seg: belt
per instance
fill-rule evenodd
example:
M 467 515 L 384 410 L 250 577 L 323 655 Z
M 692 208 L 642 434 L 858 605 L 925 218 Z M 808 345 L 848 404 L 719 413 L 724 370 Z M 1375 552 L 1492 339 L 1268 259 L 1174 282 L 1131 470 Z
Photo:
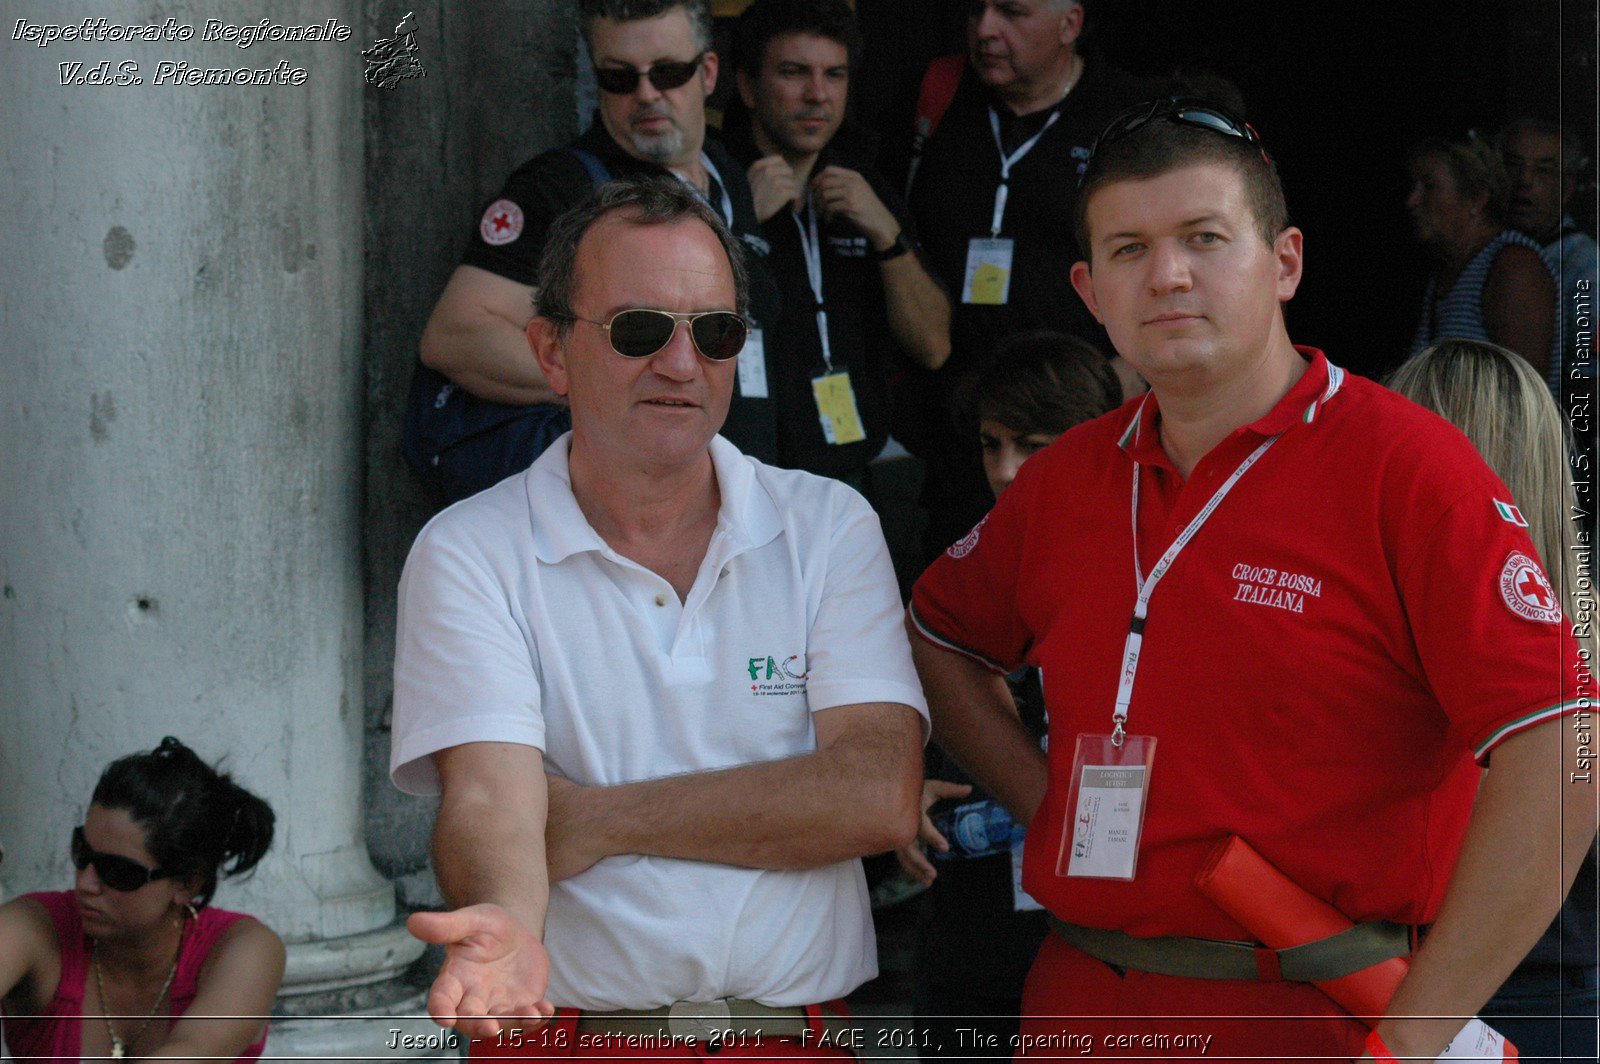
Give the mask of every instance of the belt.
M 581 1033 L 620 1036 L 651 1036 L 701 1040 L 712 1042 L 730 1039 L 779 1038 L 800 1038 L 810 1030 L 811 1023 L 805 1006 L 774 1007 L 743 999 L 721 998 L 705 1002 L 681 1002 L 648 1010 L 582 1011 L 577 1017 L 576 1030 Z M 838 1035 L 853 1028 L 852 1021 L 822 1005 L 817 1010 L 823 1029 L 838 1043 Z
M 1166 975 L 1202 979 L 1316 982 L 1336 979 L 1395 957 L 1411 954 L 1411 927 L 1382 920 L 1360 924 L 1327 937 L 1286 949 L 1273 949 L 1251 943 L 1183 937 L 1140 938 L 1122 932 L 1073 925 L 1049 916 L 1051 930 L 1089 956 L 1115 966 Z

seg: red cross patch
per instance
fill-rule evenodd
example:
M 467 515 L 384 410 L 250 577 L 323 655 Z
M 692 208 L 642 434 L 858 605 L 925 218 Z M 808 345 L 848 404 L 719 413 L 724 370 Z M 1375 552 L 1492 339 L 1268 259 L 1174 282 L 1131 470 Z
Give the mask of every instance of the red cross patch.
M 480 222 L 480 235 L 487 244 L 496 246 L 506 244 L 516 240 L 523 230 L 524 220 L 523 212 L 517 204 L 507 199 L 500 199 L 491 204 L 486 210 Z
M 1517 615 L 1531 621 L 1546 623 L 1560 623 L 1563 615 L 1557 595 L 1537 562 L 1521 552 L 1512 552 L 1504 564 L 1499 580 L 1500 591 L 1507 606 Z
M 950 558 L 958 560 L 970 553 L 978 544 L 981 534 L 981 530 L 988 518 L 987 514 L 967 534 L 947 549 L 946 553 Z

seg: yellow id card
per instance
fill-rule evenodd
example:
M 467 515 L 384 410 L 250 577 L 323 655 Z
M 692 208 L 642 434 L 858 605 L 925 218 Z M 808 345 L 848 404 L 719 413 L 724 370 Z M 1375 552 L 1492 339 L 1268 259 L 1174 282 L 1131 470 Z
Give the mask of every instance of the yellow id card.
M 1003 305 L 1008 302 L 1013 256 L 1013 241 L 1008 238 L 974 239 L 970 241 L 962 297 L 963 303 L 978 305 Z
M 860 442 L 866 437 L 848 372 L 843 371 L 812 378 L 813 391 L 824 437 L 830 445 L 839 445 Z

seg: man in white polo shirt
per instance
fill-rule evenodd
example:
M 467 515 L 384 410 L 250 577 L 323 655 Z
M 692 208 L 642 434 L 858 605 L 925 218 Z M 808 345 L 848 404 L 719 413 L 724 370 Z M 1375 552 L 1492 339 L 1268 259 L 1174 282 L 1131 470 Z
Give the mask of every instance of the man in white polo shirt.
M 838 1042 L 836 1000 L 876 973 L 873 932 L 859 856 L 908 842 L 916 830 L 925 703 L 909 656 L 891 564 L 875 516 L 858 494 L 833 481 L 758 464 L 716 435 L 728 408 L 744 333 L 745 280 L 737 242 L 686 186 L 663 180 L 613 184 L 554 224 L 540 268 L 540 313 L 527 328 L 530 345 L 552 387 L 570 400 L 574 428 L 525 472 L 440 514 L 419 535 L 401 581 L 391 773 L 402 790 L 442 795 L 433 844 L 438 881 L 454 912 L 412 916 L 413 933 L 448 950 L 428 1005 L 437 1020 L 475 1038 L 472 1055 L 617 1055 L 642 1046 L 688 1057 L 711 1031 L 724 1055 L 796 1055 Z M 495 1017 L 551 1016 L 552 1003 L 563 1011 L 540 1033 L 527 1033 Z

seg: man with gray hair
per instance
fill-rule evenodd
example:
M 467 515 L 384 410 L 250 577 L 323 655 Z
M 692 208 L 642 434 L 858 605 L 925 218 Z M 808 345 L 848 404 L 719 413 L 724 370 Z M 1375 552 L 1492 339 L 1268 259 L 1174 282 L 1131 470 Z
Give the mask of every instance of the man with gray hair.
M 706 132 L 705 105 L 720 73 L 708 0 L 581 0 L 580 17 L 601 95 L 592 128 L 569 145 L 545 152 L 516 170 L 477 221 L 462 261 L 439 298 L 421 339 L 421 364 L 478 400 L 516 408 L 535 408 L 546 429 L 525 440 L 508 440 L 493 470 L 444 489 L 453 498 L 465 496 L 525 467 L 570 422 L 559 398 L 530 356 L 522 334 L 533 315 L 533 283 L 547 231 L 553 221 L 608 178 L 674 175 L 704 198 L 755 255 L 753 317 L 757 329 L 777 319 L 777 288 L 758 261 L 767 254 L 744 171 Z M 756 332 L 740 357 L 738 383 L 725 434 L 746 453 L 766 461 L 776 458 L 776 425 L 760 334 Z M 510 418 L 495 430 L 509 436 L 522 421 Z
M 1545 119 L 1525 117 L 1512 121 L 1499 135 L 1499 148 L 1512 186 L 1507 222 L 1541 245 L 1541 255 L 1560 285 L 1560 358 L 1552 359 L 1546 374 L 1554 396 L 1569 410 L 1577 405 L 1592 427 L 1596 374 L 1594 347 L 1594 303 L 1597 278 L 1597 247 L 1594 238 L 1579 228 L 1567 210 L 1587 161 L 1581 142 L 1573 132 Z M 1582 432 L 1578 441 L 1593 459 L 1592 432 Z
M 930 556 L 945 548 L 987 512 L 993 502 L 974 433 L 959 432 L 946 412 L 953 386 L 1008 336 L 1041 329 L 1068 333 L 1104 346 L 1104 334 L 1076 298 L 1068 278 L 1071 265 L 1081 257 L 1070 226 L 1076 185 L 1095 136 L 1115 114 L 1152 94 L 1153 87 L 1077 49 L 1086 14 L 1082 0 L 975 0 L 968 9 L 966 62 L 943 113 L 927 138 L 909 197 L 913 219 L 931 266 L 952 297 L 951 356 L 935 374 L 917 374 L 919 387 L 906 404 L 924 433 L 905 441 L 930 465 L 922 500 L 931 517 L 924 545 Z
M 836 481 L 759 464 L 716 435 L 726 414 L 747 329 L 740 246 L 715 212 L 677 180 L 613 182 L 551 227 L 538 275 L 541 302 L 526 339 L 552 391 L 570 402 L 573 427 L 525 471 L 440 514 L 419 534 L 400 583 L 391 776 L 403 790 L 441 795 L 434 840 L 435 869 L 452 912 L 413 915 L 410 930 L 447 951 L 428 1003 L 431 1015 L 474 1039 L 473 1056 L 620 1055 L 841 1056 L 850 1041 L 841 998 L 876 973 L 873 931 L 859 856 L 903 844 L 916 832 L 925 708 L 902 627 L 896 582 L 877 520 L 861 496 Z M 562 1010 L 543 1031 L 526 1031 L 513 1017 L 550 1018 L 553 1004 Z

